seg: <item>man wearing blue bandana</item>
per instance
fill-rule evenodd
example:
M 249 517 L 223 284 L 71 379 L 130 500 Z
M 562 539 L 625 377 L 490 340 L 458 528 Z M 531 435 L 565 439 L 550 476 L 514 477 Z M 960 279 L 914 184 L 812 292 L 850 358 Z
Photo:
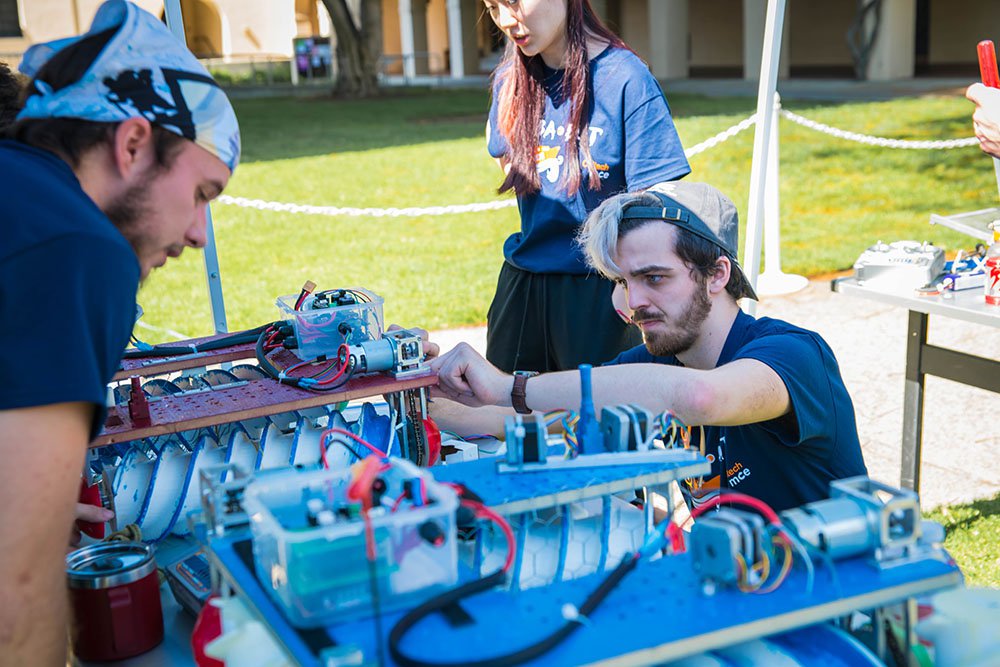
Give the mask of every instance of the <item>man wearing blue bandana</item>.
M 644 344 L 625 352 L 592 373 L 595 406 L 635 403 L 658 413 L 668 410 L 693 427 L 692 445 L 699 447 L 711 464 L 711 474 L 686 484 L 688 502 L 695 506 L 721 491 L 738 491 L 756 497 L 779 511 L 827 497 L 830 480 L 866 474 L 852 404 L 832 351 L 819 334 L 776 319 L 750 317 L 739 308 L 739 298 L 757 298 L 737 261 L 738 212 L 730 199 L 708 184 L 683 181 L 662 183 L 640 193 L 626 193 L 607 199 L 587 219 L 579 239 L 591 267 L 624 287 L 628 310 L 643 334 Z M 497 433 L 510 406 L 525 414 L 534 409 L 541 412 L 580 405 L 580 380 L 577 371 L 546 373 L 528 380 L 503 374 L 464 343 L 431 363 L 438 374 L 439 392 L 452 401 L 435 401 L 432 414 L 440 426 L 456 432 Z
M 4 203 L 3 240 L 0 244 L 0 400 L 0 456 L 7 474 L 0 490 L 0 577 L 5 583 L 4 603 L 0 606 L 0 665 L 64 665 L 67 615 L 64 557 L 87 446 L 104 421 L 105 387 L 116 371 L 133 326 L 136 292 L 141 279 L 189 246 L 202 247 L 206 241 L 206 205 L 224 189 L 240 157 L 240 139 L 236 118 L 228 99 L 202 66 L 159 20 L 125 0 L 111 0 L 100 7 L 88 34 L 35 46 L 25 54 L 20 70 L 30 78 L 21 110 L 0 144 L 0 195 Z

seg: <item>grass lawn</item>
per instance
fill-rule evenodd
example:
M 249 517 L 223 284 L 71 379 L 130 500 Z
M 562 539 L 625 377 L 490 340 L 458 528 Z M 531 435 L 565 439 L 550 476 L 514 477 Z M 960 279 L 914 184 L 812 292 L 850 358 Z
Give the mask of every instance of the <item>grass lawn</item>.
M 977 501 L 970 504 L 939 508 L 927 514 L 927 518 L 937 521 L 945 527 L 947 534 L 945 546 L 956 560 L 964 573 L 968 586 L 989 587 L 1000 587 L 1000 553 L 996 547 L 1000 542 L 1000 494 L 991 499 Z
M 236 108 L 243 129 L 244 159 L 226 193 L 237 196 L 316 205 L 371 207 L 431 206 L 496 200 L 499 170 L 486 153 L 483 136 L 487 98 L 481 91 L 413 91 L 370 101 L 335 101 L 328 99 L 265 99 L 237 101 Z M 515 208 L 481 214 L 415 218 L 334 218 L 266 212 L 218 204 L 213 208 L 230 328 L 246 328 L 276 317 L 275 296 L 296 293 L 307 278 L 324 288 L 362 285 L 385 297 L 386 320 L 433 329 L 483 323 L 501 260 L 502 240 L 519 226 Z M 968 238 L 928 224 L 929 214 L 968 211 L 997 204 L 992 164 L 975 148 L 941 151 L 886 150 L 846 142 L 781 121 L 781 214 L 784 269 L 814 275 L 849 268 L 862 250 L 876 240 L 929 239 L 953 250 L 970 245 Z M 819 121 L 848 130 L 902 139 L 943 139 L 971 136 L 970 104 L 957 96 L 861 104 L 821 105 L 786 102 L 788 108 Z M 194 335 L 212 332 L 200 253 L 189 252 L 165 270 L 155 272 L 140 292 L 146 323 Z M 996 546 L 1000 541 L 1000 496 L 992 500 L 938 510 L 931 514 L 949 529 L 948 545 L 972 584 L 1000 586 Z M 749 131 L 692 159 L 693 178 L 714 184 L 732 197 L 745 219 L 753 136 Z M 669 96 L 682 140 L 689 147 L 740 121 L 754 111 L 754 100 Z

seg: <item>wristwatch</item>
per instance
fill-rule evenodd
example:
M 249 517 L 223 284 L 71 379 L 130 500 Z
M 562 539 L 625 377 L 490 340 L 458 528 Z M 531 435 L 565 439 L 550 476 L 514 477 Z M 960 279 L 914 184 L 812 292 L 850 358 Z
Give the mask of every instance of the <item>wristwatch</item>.
M 539 374 L 534 371 L 514 371 L 513 376 L 514 380 L 511 392 L 511 404 L 515 411 L 520 414 L 530 414 L 531 410 L 526 403 L 526 384 L 528 379 Z

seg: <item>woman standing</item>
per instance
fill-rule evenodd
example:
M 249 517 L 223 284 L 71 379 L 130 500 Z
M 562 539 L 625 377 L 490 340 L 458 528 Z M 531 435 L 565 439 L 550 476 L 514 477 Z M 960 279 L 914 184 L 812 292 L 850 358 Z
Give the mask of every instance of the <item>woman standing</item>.
M 621 321 L 611 303 L 612 284 L 588 270 L 574 237 L 588 214 L 604 199 L 620 192 L 642 190 L 660 182 L 680 178 L 691 172 L 662 92 L 646 65 L 600 21 L 587 0 L 483 0 L 492 19 L 508 40 L 505 56 L 493 75 L 493 95 L 487 131 L 489 151 L 506 173 L 500 191 L 515 191 L 521 218 L 521 231 L 510 236 L 504 244 L 505 259 L 488 317 L 487 358 L 502 370 L 548 371 L 570 369 L 582 363 L 600 364 L 642 341 L 638 329 Z

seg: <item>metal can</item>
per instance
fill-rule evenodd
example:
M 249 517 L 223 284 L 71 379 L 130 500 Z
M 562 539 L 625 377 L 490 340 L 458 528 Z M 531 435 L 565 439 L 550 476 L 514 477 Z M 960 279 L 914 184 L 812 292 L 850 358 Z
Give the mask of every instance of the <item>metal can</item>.
M 138 542 L 96 543 L 67 555 L 66 566 L 72 607 L 76 628 L 73 645 L 76 657 L 85 660 L 102 661 L 117 660 L 141 654 L 157 646 L 163 639 L 164 632 L 159 582 L 152 547 Z

